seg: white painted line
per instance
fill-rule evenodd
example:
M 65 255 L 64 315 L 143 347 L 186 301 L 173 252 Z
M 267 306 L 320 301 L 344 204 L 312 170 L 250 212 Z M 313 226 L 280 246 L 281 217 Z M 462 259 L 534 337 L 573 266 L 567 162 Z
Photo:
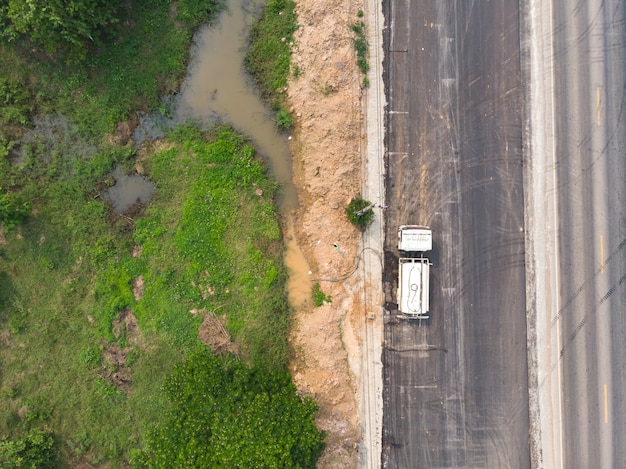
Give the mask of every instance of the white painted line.
M 607 384 L 604 384 L 604 422 L 608 424 L 608 397 Z

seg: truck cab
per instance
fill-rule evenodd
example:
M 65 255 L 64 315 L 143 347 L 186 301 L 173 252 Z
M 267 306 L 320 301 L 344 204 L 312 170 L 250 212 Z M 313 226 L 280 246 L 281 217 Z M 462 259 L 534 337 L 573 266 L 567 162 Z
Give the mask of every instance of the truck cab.
M 428 226 L 412 225 L 401 225 L 398 230 L 398 250 L 401 252 L 426 252 L 432 250 L 432 231 Z

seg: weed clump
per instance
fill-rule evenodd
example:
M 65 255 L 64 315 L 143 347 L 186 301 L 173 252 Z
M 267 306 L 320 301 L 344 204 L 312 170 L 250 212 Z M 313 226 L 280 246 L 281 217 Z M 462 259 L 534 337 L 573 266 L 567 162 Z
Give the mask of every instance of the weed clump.
M 323 306 L 324 302 L 331 303 L 332 299 L 330 295 L 326 295 L 321 289 L 320 285 L 316 282 L 313 286 L 313 295 L 314 305 L 317 307 Z
M 365 24 L 362 20 L 353 24 L 351 28 L 355 36 L 353 39 L 353 43 L 355 50 L 357 54 L 357 65 L 360 71 L 365 75 L 369 70 L 369 65 L 367 61 L 368 46 L 366 37 L 365 36 Z
M 277 121 L 277 125 L 280 130 L 286 131 L 292 128 L 294 124 L 294 121 L 290 113 L 286 109 L 281 107 L 278 111 L 276 117 Z

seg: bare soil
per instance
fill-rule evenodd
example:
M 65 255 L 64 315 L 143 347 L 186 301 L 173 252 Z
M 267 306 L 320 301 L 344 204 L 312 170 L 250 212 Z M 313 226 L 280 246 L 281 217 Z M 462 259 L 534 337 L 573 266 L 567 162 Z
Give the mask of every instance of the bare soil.
M 135 301 L 138 301 L 142 298 L 144 293 L 145 283 L 143 276 L 143 274 L 132 280 L 132 290 Z
M 141 345 L 141 333 L 138 324 L 138 320 L 130 308 L 125 308 L 116 318 L 113 322 L 112 327 L 112 331 L 115 338 L 118 339 L 123 335 L 128 343 L 135 346 Z M 136 278 L 133 282 L 133 287 L 137 280 Z M 137 279 L 141 278 L 143 283 L 143 277 L 141 276 Z
M 288 95 L 297 124 L 292 139 L 294 181 L 299 193 L 299 207 L 296 214 L 295 233 L 297 241 L 309 264 L 312 278 L 336 280 L 354 270 L 361 233 L 347 221 L 345 209 L 352 198 L 362 192 L 361 151 L 363 145 L 362 76 L 356 65 L 356 55 L 352 41 L 353 35 L 350 26 L 359 20 L 357 14 L 363 3 L 350 0 L 297 0 L 297 11 L 299 27 L 296 33 L 292 61 L 298 72 L 288 85 Z M 318 425 L 327 432 L 327 447 L 317 467 L 322 468 L 349 468 L 358 466 L 361 435 L 358 404 L 360 370 L 356 369 L 360 352 L 358 337 L 353 326 L 365 312 L 358 299 L 360 285 L 355 277 L 341 281 L 320 280 L 321 290 L 333 299 L 321 307 L 305 306 L 297 311 L 291 341 L 296 353 L 291 365 L 295 383 L 302 394 L 312 396 L 320 406 L 317 418 Z
M 141 345 L 141 333 L 139 329 L 137 319 L 129 308 L 125 308 L 116 318 L 113 322 L 112 327 L 112 331 L 116 341 L 109 343 L 104 340 L 102 344 L 103 348 L 100 375 L 125 392 L 130 390 L 132 383 L 132 379 L 131 370 L 128 364 L 129 354 Z M 129 346 L 123 347 L 118 344 L 123 335 Z

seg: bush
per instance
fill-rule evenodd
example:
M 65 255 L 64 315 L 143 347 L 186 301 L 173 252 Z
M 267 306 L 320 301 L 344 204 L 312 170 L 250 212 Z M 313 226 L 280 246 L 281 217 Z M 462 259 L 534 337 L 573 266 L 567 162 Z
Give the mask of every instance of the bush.
M 367 40 L 365 34 L 365 23 L 361 21 L 356 23 L 351 26 L 352 31 L 355 33 L 356 37 L 353 38 L 353 43 L 355 50 L 357 54 L 357 65 L 360 70 L 363 74 L 367 73 L 369 69 L 369 65 L 367 61 L 367 57 L 368 47 Z
M 0 186 L 0 223 L 2 223 L 6 229 L 12 229 L 19 223 L 25 220 L 29 215 L 31 208 L 30 204 L 22 200 L 19 196 L 12 193 L 3 193 Z
M 98 42 L 100 36 L 110 25 L 119 22 L 115 17 L 120 1 L 93 1 L 51 2 L 44 0 L 12 0 L 5 3 L 5 7 L 0 10 L 0 21 L 3 27 L 1 35 L 4 39 L 17 41 L 25 37 L 43 48 L 50 56 L 60 48 L 64 48 L 69 57 L 76 59 L 85 58 L 89 44 Z
M 250 367 L 231 356 L 219 357 L 200 347 L 181 365 L 177 366 L 165 385 L 166 396 L 172 405 L 165 422 L 147 436 L 145 449 L 132 461 L 135 468 L 170 467 L 288 467 L 313 468 L 323 449 L 324 433 L 316 428 L 314 420 L 317 406 L 310 397 L 300 398 L 288 372 L 272 369 Z
M 50 434 L 40 430 L 30 430 L 27 435 L 22 438 L 15 440 L 0 440 L 0 466 L 7 469 L 38 468 L 53 467 L 55 454 L 54 447 L 54 439 Z
M 353 198 L 346 209 L 346 213 L 349 221 L 354 225 L 358 227 L 362 230 L 365 230 L 374 219 L 374 214 L 371 208 L 363 212 L 362 211 L 368 207 L 373 205 L 371 202 L 366 200 L 359 196 Z
M 182 21 L 186 23 L 191 30 L 195 29 L 206 23 L 210 23 L 224 7 L 226 2 L 222 0 L 215 1 L 197 0 L 179 0 L 176 4 L 176 8 L 177 12 L 176 17 L 177 21 Z
M 30 95 L 30 90 L 21 82 L 12 78 L 0 77 L 0 119 L 3 124 L 9 125 L 13 124 L 22 125 L 27 125 L 29 121 L 29 116 L 32 110 L 32 98 Z

